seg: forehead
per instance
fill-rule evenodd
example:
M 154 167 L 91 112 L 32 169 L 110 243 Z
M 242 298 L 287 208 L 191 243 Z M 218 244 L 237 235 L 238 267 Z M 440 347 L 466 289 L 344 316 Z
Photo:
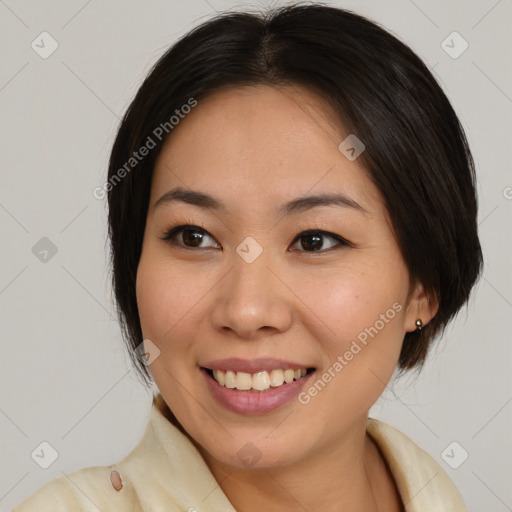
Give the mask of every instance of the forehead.
M 203 190 L 237 207 L 253 203 L 264 204 L 282 202 L 307 193 L 343 192 L 364 206 L 379 196 L 360 162 L 347 159 L 337 146 L 349 135 L 335 113 L 325 100 L 306 89 L 298 86 L 280 87 L 258 85 L 228 88 L 216 92 L 199 101 L 197 106 L 174 128 L 164 145 L 155 167 L 152 188 L 152 204 L 169 189 L 178 186 Z

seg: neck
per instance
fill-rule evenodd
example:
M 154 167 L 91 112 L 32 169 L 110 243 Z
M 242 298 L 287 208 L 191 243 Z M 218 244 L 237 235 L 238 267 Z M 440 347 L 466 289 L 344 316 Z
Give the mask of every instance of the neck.
M 228 466 L 212 458 L 208 453 L 201 449 L 201 453 L 220 487 L 238 512 L 254 512 L 264 510 L 270 512 L 286 510 L 292 512 L 310 510 L 321 510 L 325 512 L 377 512 L 377 502 L 380 510 L 400 511 L 400 500 L 393 480 L 377 446 L 366 433 L 366 418 L 363 418 L 343 439 L 327 443 L 308 456 L 290 465 L 247 469 Z

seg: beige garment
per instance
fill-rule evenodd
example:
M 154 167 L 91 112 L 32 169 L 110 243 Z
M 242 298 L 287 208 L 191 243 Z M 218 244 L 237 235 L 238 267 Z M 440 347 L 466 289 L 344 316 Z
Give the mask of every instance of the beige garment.
M 187 436 L 169 421 L 170 413 L 160 394 L 153 401 L 150 419 L 142 438 L 134 449 L 118 463 L 111 466 L 99 466 L 87 467 L 50 481 L 13 509 L 13 512 L 107 512 L 113 511 L 132 512 L 236 512 L 218 485 L 199 452 Z M 367 430 L 382 452 L 391 470 L 407 512 L 468 512 L 461 496 L 448 476 L 435 460 L 399 431 L 384 423 L 374 419 L 368 419 Z

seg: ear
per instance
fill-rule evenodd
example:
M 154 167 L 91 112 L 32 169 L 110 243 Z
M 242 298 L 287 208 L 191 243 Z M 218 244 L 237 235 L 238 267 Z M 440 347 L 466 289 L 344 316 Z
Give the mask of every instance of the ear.
M 437 298 L 426 292 L 422 284 L 418 283 L 414 287 L 410 294 L 409 301 L 406 310 L 405 327 L 407 332 L 411 332 L 417 329 L 416 321 L 420 319 L 424 327 L 427 325 L 437 312 L 439 307 L 439 302 Z

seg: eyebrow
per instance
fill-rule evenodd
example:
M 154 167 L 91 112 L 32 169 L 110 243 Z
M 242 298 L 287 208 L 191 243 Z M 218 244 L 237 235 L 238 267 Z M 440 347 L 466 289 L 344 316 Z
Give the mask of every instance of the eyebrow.
M 284 215 L 288 215 L 305 211 L 315 207 L 326 206 L 335 206 L 354 209 L 366 213 L 367 212 L 359 203 L 343 194 L 325 193 L 321 194 L 302 197 L 292 200 L 281 205 L 277 213 Z M 156 201 L 154 205 L 155 209 L 161 205 L 176 202 L 182 202 L 207 209 L 212 209 L 220 212 L 227 213 L 228 209 L 226 205 L 209 194 L 203 192 L 176 187 L 167 192 Z

